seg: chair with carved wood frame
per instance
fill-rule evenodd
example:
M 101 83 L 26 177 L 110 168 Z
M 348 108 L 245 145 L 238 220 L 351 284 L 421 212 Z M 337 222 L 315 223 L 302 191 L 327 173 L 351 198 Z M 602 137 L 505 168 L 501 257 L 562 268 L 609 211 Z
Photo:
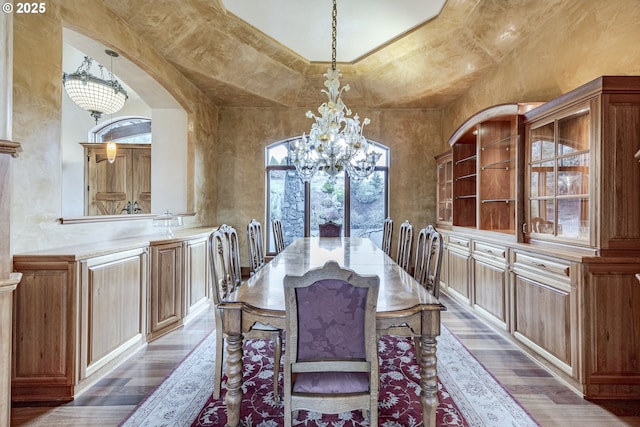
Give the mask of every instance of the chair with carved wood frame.
M 275 247 L 275 251 L 277 255 L 284 250 L 285 246 L 283 233 L 282 222 L 275 218 L 272 222 L 272 228 L 274 239 Z
M 387 255 L 391 256 L 391 247 L 393 231 L 393 222 L 391 218 L 387 217 L 384 221 L 383 226 L 382 249 Z
M 214 303 L 216 307 L 214 311 L 216 332 L 216 351 L 214 377 L 214 389 L 213 393 L 214 399 L 219 399 L 223 372 L 224 342 L 225 338 L 223 324 L 222 312 L 219 305 L 228 295 L 236 290 L 243 283 L 240 276 L 237 232 L 231 227 L 225 224 L 211 234 L 208 241 L 209 251 L 209 261 L 212 280 L 212 294 Z M 256 323 L 249 332 L 245 333 L 245 338 L 264 338 L 273 340 L 274 352 L 273 392 L 275 401 L 279 403 L 280 397 L 278 390 L 278 380 L 282 347 L 282 330 L 266 325 Z
M 323 267 L 310 270 L 302 276 L 284 276 L 285 303 L 287 320 L 287 334 L 284 371 L 284 427 L 291 427 L 293 413 L 301 409 L 330 414 L 356 410 L 368 411 L 371 426 L 378 426 L 378 414 L 379 374 L 376 327 L 376 311 L 379 283 L 378 276 L 361 276 L 349 269 L 342 268 L 334 261 L 329 261 Z
M 250 273 L 253 274 L 265 264 L 265 257 L 262 238 L 262 228 L 260 223 L 256 219 L 252 219 L 247 226 L 247 231 L 246 229 L 248 247 L 249 263 Z
M 440 292 L 440 276 L 444 253 L 444 245 L 442 236 L 439 232 L 434 230 L 430 235 L 427 249 L 427 271 L 423 282 L 421 282 L 431 294 L 437 298 L 439 298 Z
M 437 298 L 439 297 L 440 281 L 440 273 L 442 262 L 444 246 L 441 234 L 431 225 L 429 225 L 419 231 L 416 246 L 414 276 L 417 282 L 424 286 L 429 292 Z
M 431 225 L 421 229 L 418 234 L 415 247 L 415 258 L 414 263 L 413 276 L 418 283 L 424 284 L 427 272 L 427 249 L 431 232 L 435 231 Z
M 341 233 L 341 225 L 336 223 L 332 221 L 329 221 L 323 224 L 319 224 L 319 237 L 340 237 Z
M 409 272 L 411 264 L 411 249 L 413 241 L 413 226 L 406 219 L 401 225 L 399 231 L 398 245 L 397 250 L 396 263 L 402 268 L 406 271 Z

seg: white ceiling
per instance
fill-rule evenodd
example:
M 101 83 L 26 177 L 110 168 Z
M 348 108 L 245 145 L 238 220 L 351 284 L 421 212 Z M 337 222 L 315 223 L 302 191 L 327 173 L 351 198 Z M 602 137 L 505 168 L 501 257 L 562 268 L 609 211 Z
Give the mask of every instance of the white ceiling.
M 221 0 L 227 10 L 311 62 L 331 62 L 332 0 Z M 446 0 L 342 0 L 337 2 L 337 41 L 336 54 L 338 62 L 352 62 L 402 35 L 439 14 Z

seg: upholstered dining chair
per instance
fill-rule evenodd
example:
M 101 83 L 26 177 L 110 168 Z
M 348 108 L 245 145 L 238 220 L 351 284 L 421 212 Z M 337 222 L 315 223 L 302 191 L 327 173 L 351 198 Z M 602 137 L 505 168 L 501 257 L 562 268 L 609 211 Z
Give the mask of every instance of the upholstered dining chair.
M 284 240 L 283 230 L 281 221 L 277 219 L 273 219 L 271 223 L 272 223 L 272 228 L 274 239 L 276 255 L 283 251 L 285 247 Z
M 237 240 L 237 234 L 233 228 L 225 224 L 210 235 L 208 243 L 209 248 L 210 266 L 212 281 L 212 294 L 216 308 L 214 312 L 216 332 L 216 351 L 214 379 L 214 389 L 213 393 L 214 399 L 219 399 L 223 369 L 224 345 L 225 337 L 224 333 L 222 313 L 218 306 L 228 295 L 236 290 L 242 283 L 238 270 L 234 265 L 235 260 L 239 259 Z M 278 382 L 282 345 L 282 330 L 266 325 L 256 323 L 249 332 L 245 334 L 245 338 L 264 338 L 273 340 L 274 351 L 273 390 L 275 402 L 279 402 Z
M 392 218 L 388 217 L 384 220 L 383 225 L 382 249 L 387 255 L 391 256 L 391 246 L 393 230 L 393 223 Z
M 262 228 L 260 223 L 255 219 L 253 219 L 248 223 L 246 232 L 247 236 L 248 249 L 250 273 L 252 274 L 259 269 L 265 264 L 265 256 L 263 248 L 262 233 Z
M 411 249 L 413 242 L 413 227 L 407 219 L 400 225 L 396 260 L 397 264 L 406 271 L 409 272 L 411 264 Z
M 284 285 L 287 326 L 284 373 L 284 426 L 288 427 L 292 425 L 293 412 L 301 409 L 330 414 L 356 410 L 368 411 L 371 426 L 378 426 L 379 373 L 376 328 L 376 310 L 379 282 L 378 276 L 361 276 L 351 270 L 342 268 L 334 261 L 329 261 L 323 267 L 310 270 L 302 276 L 284 276 Z
M 331 221 L 329 221 L 323 224 L 319 224 L 319 237 L 340 237 L 341 231 L 341 225 Z

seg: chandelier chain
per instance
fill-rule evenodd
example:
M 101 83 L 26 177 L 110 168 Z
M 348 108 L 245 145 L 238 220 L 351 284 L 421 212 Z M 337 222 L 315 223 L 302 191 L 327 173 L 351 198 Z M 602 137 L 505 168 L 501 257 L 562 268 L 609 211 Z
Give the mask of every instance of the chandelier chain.
M 315 120 L 308 135 L 303 133 L 301 138 L 291 142 L 289 148 L 289 154 L 291 161 L 295 166 L 300 178 L 309 181 L 318 171 L 327 174 L 329 183 L 336 183 L 338 177 L 346 173 L 355 180 L 363 179 L 371 175 L 374 171 L 381 154 L 375 151 L 374 144 L 368 142 L 363 135 L 363 127 L 371 122 L 367 117 L 361 122 L 358 114 L 351 116 L 352 112 L 343 102 L 342 94 L 350 90 L 349 84 L 341 87 L 339 79 L 342 73 L 336 68 L 337 10 L 337 0 L 333 0 L 332 23 L 332 62 L 331 66 L 324 75 L 326 79 L 322 91 L 327 97 L 326 101 L 317 108 L 319 116 L 310 111 L 306 112 L 307 117 Z
M 332 21 L 332 70 L 336 70 L 336 59 L 337 37 L 337 0 L 333 0 Z

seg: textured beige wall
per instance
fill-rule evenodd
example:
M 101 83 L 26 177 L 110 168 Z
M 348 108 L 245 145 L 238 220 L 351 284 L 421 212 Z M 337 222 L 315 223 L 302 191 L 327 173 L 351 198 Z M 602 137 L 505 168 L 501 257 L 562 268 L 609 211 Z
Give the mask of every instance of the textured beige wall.
M 188 114 L 188 146 L 189 154 L 188 203 L 198 215 L 189 221 L 195 224 L 213 224 L 215 220 L 213 205 L 216 198 L 214 181 L 216 172 L 216 164 L 213 160 L 216 134 L 217 108 L 181 74 L 154 51 L 152 46 L 143 42 L 120 19 L 105 8 L 102 2 L 82 0 L 48 0 L 45 14 L 14 15 L 14 72 L 13 139 L 22 143 L 23 151 L 14 164 L 13 182 L 12 233 L 13 252 L 18 253 L 66 245 L 124 237 L 153 232 L 150 220 L 139 220 L 91 224 L 59 224 L 61 213 L 61 128 L 62 26 L 67 26 L 116 50 L 147 72 L 171 92 Z M 169 164 L 166 173 L 171 171 Z
M 230 224 L 243 234 L 247 224 L 253 217 L 263 222 L 265 218 L 265 146 L 307 132 L 313 122 L 305 116 L 307 109 L 235 108 L 221 108 L 219 117 L 218 188 L 217 217 L 219 221 Z M 440 126 L 441 112 L 437 110 L 404 109 L 392 110 L 369 110 L 353 107 L 354 113 L 371 119 L 371 124 L 365 127 L 365 136 L 390 148 L 390 216 L 398 223 L 407 219 L 415 226 L 420 228 L 435 221 L 435 155 L 444 150 Z M 242 263 L 246 264 L 246 248 L 241 248 Z M 344 100 L 348 105 L 348 94 Z
M 506 56 L 500 65 L 482 78 L 468 91 L 445 110 L 443 124 L 443 138 L 446 142 L 454 131 L 471 115 L 493 105 L 506 103 L 548 101 L 602 75 L 640 75 L 640 3 L 635 0 L 582 1 L 560 2 L 557 7 L 562 9 L 540 28 L 539 33 L 524 41 L 520 48 Z
M 150 231 L 148 221 L 130 221 L 104 224 L 60 225 L 61 197 L 60 123 L 62 26 L 66 25 L 117 50 L 146 71 L 167 88 L 189 114 L 189 157 L 192 167 L 189 196 L 197 216 L 195 221 L 204 224 L 227 222 L 242 231 L 252 217 L 264 219 L 264 148 L 267 144 L 308 131 L 311 121 L 304 116 L 306 109 L 225 108 L 218 111 L 199 91 L 98 0 L 48 0 L 46 15 L 14 15 L 14 108 L 13 139 L 22 143 L 24 151 L 14 163 L 13 182 L 12 236 L 14 253 L 86 241 L 102 240 Z M 549 100 L 603 74 L 640 74 L 640 50 L 636 47 L 640 36 L 640 10 L 637 0 L 610 0 L 606 2 L 576 1 L 557 3 L 563 10 L 553 17 L 516 51 L 506 55 L 501 63 L 444 111 L 410 109 L 364 110 L 348 103 L 361 117 L 368 116 L 373 122 L 366 130 L 366 136 L 391 147 L 390 214 L 397 222 L 408 219 L 419 228 L 435 220 L 435 172 L 433 156 L 445 150 L 448 138 L 465 119 L 479 110 L 500 103 Z

